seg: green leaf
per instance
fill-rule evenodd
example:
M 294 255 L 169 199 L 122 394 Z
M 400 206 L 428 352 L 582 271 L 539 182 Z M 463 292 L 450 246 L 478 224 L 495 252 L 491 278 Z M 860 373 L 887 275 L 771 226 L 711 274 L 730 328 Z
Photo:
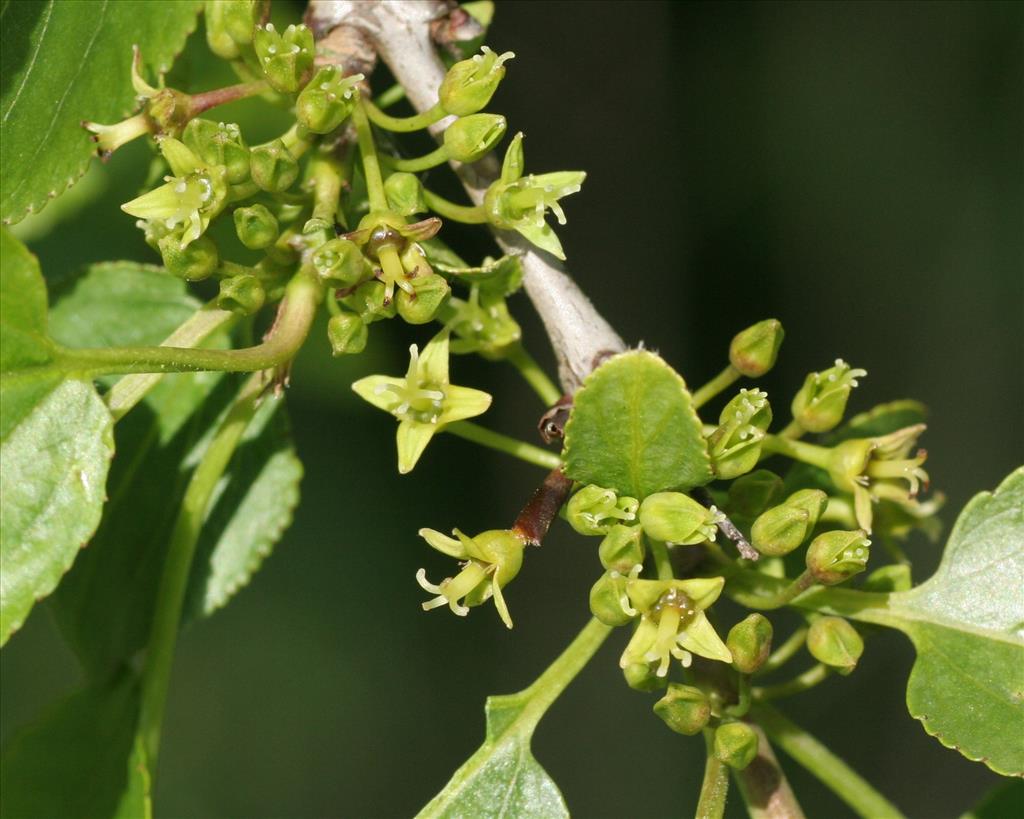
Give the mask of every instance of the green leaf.
M 512 695 L 489 697 L 486 702 L 486 739 L 482 746 L 458 769 L 445 787 L 418 815 L 418 819 L 430 819 L 446 817 L 515 817 L 519 819 L 553 819 L 570 816 L 564 800 L 557 786 L 532 755 L 530 742 L 536 721 L 522 715 L 531 698 L 528 690 Z
M 151 819 L 152 815 L 151 793 L 152 785 L 152 778 L 147 764 L 142 739 L 136 736 L 128 762 L 127 781 L 116 809 L 113 814 L 114 819 Z
M 1024 816 L 1024 780 L 1014 779 L 998 785 L 987 794 L 976 807 L 961 816 L 960 819 L 1007 819 L 1014 817 Z
M 964 508 L 952 532 L 938 570 L 928 581 L 909 591 L 890 595 L 884 622 L 905 632 L 913 642 L 918 655 L 908 683 L 907 700 L 910 713 L 922 722 L 927 732 L 972 760 L 981 761 L 1000 774 L 1024 775 L 1024 624 L 1024 467 L 1011 474 L 995 492 L 979 494 Z
M 686 490 L 707 483 L 712 477 L 708 453 L 700 422 L 683 379 L 656 354 L 641 349 L 614 356 L 591 373 L 575 396 L 574 406 L 566 428 L 563 455 L 568 476 L 581 483 L 596 484 L 639 499 L 655 492 L 670 489 Z
M 3 135 L 0 151 L 4 180 L 0 211 L 4 224 L 17 222 L 30 212 L 36 212 L 82 177 L 96 148 L 81 123 L 84 119 L 111 125 L 131 113 L 135 98 L 129 74 L 133 43 L 140 47 L 146 68 L 151 72 L 165 72 L 195 27 L 199 3 L 195 0 L 95 0 L 91 2 L 6 2 L 0 11 L 3 49 L 0 64 L 4 78 L 0 107 Z
M 113 452 L 112 418 L 91 384 L 66 378 L 53 365 L 53 344 L 47 336 L 46 289 L 35 258 L 5 230 L 0 235 L 0 495 L 0 561 L 4 567 L 0 580 L 0 646 L 24 621 L 34 603 L 52 592 L 98 525 L 105 496 L 106 477 Z
M 139 704 L 139 688 L 135 675 L 124 671 L 111 683 L 96 683 L 75 692 L 14 737 L 4 752 L 0 769 L 0 815 L 14 819 L 76 819 L 100 819 L 116 815 L 138 819 L 146 814 L 138 810 L 146 801 L 140 780 L 148 779 L 147 773 L 132 768 L 140 762 L 131 751 Z

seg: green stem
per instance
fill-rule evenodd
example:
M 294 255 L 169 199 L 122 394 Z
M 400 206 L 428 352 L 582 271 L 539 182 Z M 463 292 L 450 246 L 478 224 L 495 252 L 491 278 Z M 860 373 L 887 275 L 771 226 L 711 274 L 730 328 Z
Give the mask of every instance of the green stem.
M 333 228 L 343 185 L 342 166 L 334 157 L 326 155 L 318 155 L 311 159 L 310 168 L 313 184 L 314 203 L 312 217 L 322 221 Z
M 800 627 L 770 655 L 762 667 L 754 673 L 760 675 L 769 673 L 781 667 L 793 657 L 805 644 L 808 631 L 808 627 Z
M 828 470 L 831 450 L 828 448 L 796 440 L 778 435 L 768 434 L 763 439 L 762 448 L 765 453 L 784 455 L 793 459 Z
M 765 704 L 756 704 L 752 709 L 752 715 L 772 739 L 783 751 L 827 786 L 855 812 L 866 819 L 900 819 L 903 815 L 898 809 L 864 779 L 825 746 L 774 708 Z
M 383 182 L 378 154 L 369 121 L 364 106 L 362 101 L 353 108 L 352 118 L 357 132 L 357 136 L 371 211 L 388 211 L 388 203 Z
M 743 771 L 734 771 L 733 774 L 751 819 L 804 819 L 804 814 L 762 728 L 755 724 L 750 724 L 758 735 L 758 755 Z
M 703 781 L 695 814 L 695 819 L 720 819 L 724 814 L 729 786 L 729 768 L 715 756 L 713 746 L 714 730 L 706 727 L 703 731 L 707 755 Z
M 648 542 L 654 561 L 658 579 L 663 580 L 671 580 L 674 576 L 669 553 L 666 544 L 662 541 L 656 540 L 652 538 L 648 538 Z
M 714 397 L 727 388 L 740 378 L 741 373 L 730 364 L 720 373 L 693 393 L 693 407 L 698 409 Z
M 161 726 L 169 687 L 171 669 L 184 600 L 194 552 L 215 489 L 226 469 L 245 430 L 255 413 L 264 382 L 263 374 L 257 372 L 246 382 L 208 447 L 191 478 L 172 532 L 169 549 L 158 589 L 143 673 L 140 713 L 137 735 L 142 742 L 151 773 L 155 768 L 159 747 Z
M 814 576 L 806 569 L 800 576 L 768 595 L 751 593 L 735 588 L 730 590 L 730 594 L 736 601 L 749 608 L 764 610 L 770 610 L 780 608 L 793 600 L 815 584 Z
M 261 345 L 235 350 L 210 350 L 187 347 L 157 346 L 153 347 L 99 348 L 59 348 L 57 361 L 65 371 L 87 378 L 116 373 L 159 373 L 189 371 L 226 371 L 249 372 L 277 367 L 293 358 L 306 339 L 322 294 L 322 284 L 303 268 L 289 281 L 269 337 Z
M 363 101 L 368 117 L 375 125 L 390 131 L 407 133 L 424 129 L 444 118 L 447 114 L 439 103 L 426 111 L 407 117 L 396 117 L 387 114 L 369 99 Z
M 424 188 L 423 193 L 425 202 L 430 209 L 446 219 L 468 224 L 483 224 L 488 222 L 486 212 L 482 206 L 467 206 L 457 204 L 429 190 Z
M 750 674 L 738 673 L 737 699 L 737 703 L 724 709 L 728 715 L 738 718 L 745 716 L 749 710 L 752 699 L 752 691 L 750 683 Z
M 191 95 L 189 99 L 189 119 L 193 118 L 214 107 L 261 94 L 270 89 L 268 83 L 262 81 L 247 82 Z
M 533 389 L 544 404 L 549 407 L 559 402 L 562 397 L 562 392 L 547 375 L 533 357 L 529 354 L 521 343 L 516 343 L 506 349 L 506 358 L 519 372 L 524 379 Z
M 442 427 L 444 431 L 473 442 L 505 453 L 548 470 L 560 467 L 562 462 L 556 454 L 519 440 L 490 430 L 468 421 L 457 421 Z
M 754 688 L 752 692 L 753 699 L 759 702 L 764 702 L 785 697 L 804 692 L 824 681 L 829 676 L 829 668 L 823 664 L 818 663 L 792 679 L 778 684 Z
M 193 347 L 201 343 L 212 334 L 234 320 L 234 314 L 216 308 L 214 302 L 210 302 L 191 316 L 163 341 L 161 346 L 176 347 Z M 119 420 L 138 404 L 153 387 L 162 379 L 163 375 L 158 373 L 127 375 L 117 381 L 105 395 L 104 400 L 115 421 Z
M 407 158 L 386 157 L 384 160 L 391 170 L 414 173 L 424 171 L 441 165 L 449 161 L 449 154 L 447 148 L 442 144 L 432 151 L 419 157 Z
M 778 433 L 780 437 L 792 439 L 797 439 L 801 437 L 805 434 L 806 430 L 794 419 L 782 430 Z
M 390 107 L 405 98 L 405 90 L 401 84 L 397 83 L 376 96 L 375 100 L 377 106 L 381 109 L 385 109 Z

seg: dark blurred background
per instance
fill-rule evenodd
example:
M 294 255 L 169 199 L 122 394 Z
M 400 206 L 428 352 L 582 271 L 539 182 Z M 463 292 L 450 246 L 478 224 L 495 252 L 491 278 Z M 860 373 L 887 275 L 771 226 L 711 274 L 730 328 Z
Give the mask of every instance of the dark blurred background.
M 779 365 L 763 383 L 782 409 L 806 373 L 842 357 L 870 373 L 853 397 L 853 411 L 893 398 L 915 397 L 930 405 L 929 472 L 950 501 L 941 515 L 948 525 L 971 494 L 995 486 L 1022 458 L 1024 255 L 1022 248 L 1022 3 L 802 3 L 500 2 L 490 44 L 518 54 L 492 106 L 526 134 L 527 167 L 534 172 L 577 167 L 589 172 L 584 191 L 567 202 L 569 225 L 560 231 L 576 279 L 626 339 L 656 348 L 696 386 L 722 368 L 730 336 L 757 319 L 776 315 L 788 333 Z M 586 593 L 599 568 L 591 546 L 560 523 L 506 593 L 517 628 L 508 633 L 488 606 L 463 619 L 419 611 L 418 566 L 439 577 L 448 565 L 415 536 L 420 526 L 477 530 L 508 525 L 542 473 L 452 439 L 436 441 L 412 476 L 396 475 L 393 420 L 357 402 L 347 385 L 364 373 L 404 370 L 407 344 L 427 332 L 375 324 L 369 353 L 334 362 L 319 330 L 296 366 L 288 401 L 306 476 L 296 521 L 254 582 L 225 611 L 191 628 L 179 644 L 156 798 L 157 815 L 168 817 L 392 817 L 412 815 L 482 740 L 484 697 L 521 688 L 540 672 L 586 620 Z M 703 743 L 671 734 L 650 711 L 654 698 L 626 688 L 616 664 L 624 636 L 617 633 L 545 718 L 535 738 L 535 754 L 561 786 L 576 817 L 669 817 L 692 813 L 703 765 Z M 957 817 L 1000 778 L 930 739 L 906 711 L 903 691 L 914 653 L 902 634 L 886 632 L 871 640 L 858 671 L 790 702 L 786 710 L 914 817 Z M 155 261 L 119 204 L 135 194 L 145 173 L 146 148 L 133 145 L 90 174 L 72 199 L 21 227 L 50 276 L 111 255 Z M 42 606 L 3 654 L 3 739 L 76 683 L 79 673 Z M 486 424 L 530 440 L 541 407 L 504 365 L 459 359 L 454 379 L 495 394 Z M 783 762 L 809 816 L 850 816 L 844 806 L 798 766 Z M 276 133 L 280 122 L 241 106 L 223 116 L 241 120 L 252 142 Z M 551 356 L 524 295 L 513 300 L 530 347 L 548 364 Z M 175 73 L 185 85 L 210 63 L 199 33 Z M 932 573 L 940 547 L 917 541 L 910 547 L 918 580 Z M 275 15 L 297 16 L 301 7 L 275 2 Z M 744 815 L 737 796 L 729 813 Z

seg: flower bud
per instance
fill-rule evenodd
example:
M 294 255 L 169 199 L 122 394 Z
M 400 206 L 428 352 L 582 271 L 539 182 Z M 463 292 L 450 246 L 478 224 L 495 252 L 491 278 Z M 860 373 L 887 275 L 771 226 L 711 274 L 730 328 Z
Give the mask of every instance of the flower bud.
M 727 505 L 728 513 L 735 521 L 744 520 L 752 520 L 780 499 L 784 486 L 782 478 L 769 470 L 759 469 L 743 475 L 732 482 L 729 487 Z
M 347 239 L 337 238 L 329 240 L 319 247 L 312 255 L 312 264 L 318 275 L 332 286 L 342 288 L 352 287 L 366 275 L 366 262 L 358 246 Z
M 156 133 L 166 135 L 177 136 L 189 120 L 191 109 L 190 96 L 173 88 L 163 88 L 158 90 L 149 97 L 145 104 L 145 113 L 156 126 Z
M 385 193 L 391 210 L 403 216 L 411 216 L 428 210 L 424 200 L 422 183 L 418 177 L 411 173 L 397 172 L 390 175 L 385 181 Z
M 267 4 L 262 0 L 207 0 L 204 11 L 207 42 L 212 52 L 223 59 L 232 60 L 236 59 L 241 55 L 240 46 L 252 44 L 255 27 L 262 18 Z
M 277 219 L 266 207 L 260 204 L 256 204 L 251 206 L 239 208 L 234 211 L 233 217 L 236 233 L 241 243 L 249 249 L 258 250 L 267 248 L 274 244 L 279 235 L 279 227 Z
M 384 282 L 374 279 L 360 284 L 352 294 L 344 299 L 343 303 L 348 307 L 359 314 L 360 318 L 368 325 L 378 320 L 393 318 L 397 313 L 395 300 L 387 301 Z
M 868 560 L 870 543 L 861 530 L 849 531 L 836 530 L 823 533 L 814 539 L 808 549 L 806 556 L 806 565 L 816 582 L 825 585 L 836 585 L 863 571 Z
M 662 719 L 669 728 L 678 733 L 686 735 L 696 735 L 707 725 L 711 715 L 711 707 L 707 696 L 697 687 L 675 683 L 669 683 L 666 694 L 653 706 L 654 712 Z
M 289 25 L 283 34 L 278 33 L 272 22 L 265 25 L 257 27 L 254 34 L 253 43 L 259 63 L 264 75 L 273 88 L 283 93 L 293 94 L 303 86 L 306 77 L 312 68 L 314 55 L 314 44 L 312 32 L 304 25 Z
M 879 592 L 901 592 L 910 590 L 913 585 L 910 566 L 906 564 L 892 564 L 878 568 L 869 574 L 864 580 L 862 587 L 862 591 Z
M 495 54 L 492 50 L 484 46 L 481 54 L 454 64 L 448 71 L 438 91 L 439 100 L 442 108 L 448 113 L 459 117 L 473 114 L 482 109 L 487 105 L 505 73 L 504 63 L 515 56 L 512 52 L 506 52 L 500 55 Z
M 730 722 L 719 726 L 715 731 L 714 740 L 714 753 L 716 758 L 734 770 L 743 770 L 756 758 L 758 750 L 758 735 L 752 727 L 742 722 Z
M 642 530 L 640 526 L 634 525 L 614 524 L 603 539 L 599 547 L 599 558 L 604 568 L 625 574 L 637 564 L 642 564 L 645 556 L 645 550 L 642 538 Z
M 456 120 L 443 133 L 444 146 L 450 159 L 467 163 L 476 162 L 494 148 L 504 135 L 507 125 L 505 117 L 495 114 L 480 113 L 466 116 Z
M 731 628 L 727 636 L 726 644 L 733 656 L 733 666 L 742 673 L 751 674 L 761 668 L 770 654 L 773 634 L 773 628 L 770 621 L 761 613 L 753 613 Z
M 847 675 L 853 671 L 863 651 L 864 646 L 863 639 L 853 626 L 841 617 L 828 616 L 815 620 L 810 626 L 807 637 L 807 647 L 812 656 L 823 664 L 835 669 L 842 675 Z
M 439 308 L 450 293 L 450 288 L 446 280 L 442 276 L 432 273 L 413 277 L 409 281 L 415 291 L 411 294 L 404 290 L 399 290 L 396 301 L 398 314 L 407 322 L 411 324 L 423 324 L 432 320 L 436 315 Z
M 760 458 L 764 435 L 772 419 L 772 412 L 765 391 L 742 389 L 722 410 L 719 427 L 712 433 L 708 440 L 713 469 L 719 479 L 729 479 L 737 477 L 753 469 Z
M 368 332 L 365 322 L 357 315 L 352 313 L 344 312 L 330 318 L 327 327 L 328 337 L 334 356 L 359 353 L 364 350 L 367 342 Z
M 222 279 L 216 305 L 221 309 L 230 311 L 243 316 L 252 315 L 263 306 L 266 295 L 262 284 L 256 276 L 249 274 L 242 274 Z
M 775 319 L 769 319 L 760 322 L 742 331 L 734 337 L 730 345 L 729 356 L 731 365 L 744 376 L 755 378 L 764 375 L 775 365 L 779 349 L 784 337 L 784 333 L 781 323 Z
M 617 521 L 635 521 L 638 501 L 630 497 L 617 497 L 616 492 L 594 485 L 589 485 L 579 490 L 569 501 L 566 507 L 566 516 L 571 526 L 579 533 L 585 535 L 605 535 Z
M 251 150 L 250 167 L 252 179 L 262 190 L 273 193 L 283 192 L 295 182 L 299 172 L 298 164 L 281 139 L 277 139 L 268 144 L 256 146 Z
M 843 417 L 850 393 L 858 384 L 857 378 L 867 375 L 866 369 L 853 369 L 841 359 L 837 359 L 833 367 L 821 372 L 810 373 L 791 403 L 793 417 L 806 431 L 819 433 L 829 431 L 838 425 Z
M 182 141 L 189 148 L 207 165 L 224 167 L 226 171 L 226 181 L 231 184 L 237 184 L 247 181 L 250 175 L 250 151 L 242 136 L 238 125 L 231 123 L 216 123 L 211 120 L 197 118 L 190 121 L 182 133 Z
M 667 677 L 659 677 L 650 663 L 638 663 L 628 664 L 623 670 L 623 675 L 630 688 L 643 692 L 651 692 L 664 689 L 668 683 Z
M 640 523 L 645 533 L 653 539 L 679 545 L 691 545 L 715 539 L 718 515 L 716 510 L 709 510 L 685 494 L 676 492 L 663 492 L 650 495 L 641 503 L 639 514 Z
M 755 521 L 751 530 L 751 542 L 762 555 L 783 556 L 797 549 L 809 535 L 816 521 L 812 521 L 810 512 L 801 506 L 787 503 L 772 508 L 761 514 Z
M 355 86 L 365 78 L 361 73 L 346 77 L 339 66 L 328 66 L 318 70 L 312 79 L 299 94 L 296 103 L 295 113 L 299 124 L 315 134 L 327 134 L 339 127 L 350 115 L 358 99 Z
M 473 287 L 468 301 L 454 298 L 448 302 L 455 314 L 446 322 L 455 335 L 451 345 L 452 351 L 459 354 L 476 353 L 489 360 L 495 360 L 504 357 L 509 347 L 521 338 L 521 329 L 510 314 L 502 291 L 485 291 L 480 287 Z
M 182 249 L 179 238 L 171 233 L 158 240 L 158 249 L 161 254 L 165 268 L 174 276 L 191 281 L 203 280 L 214 273 L 219 265 L 219 253 L 213 240 L 206 236 L 201 236 Z
M 592 587 L 589 596 L 590 609 L 593 616 L 606 625 L 614 627 L 622 626 L 632 621 L 636 615 L 635 611 L 629 606 L 626 591 L 627 578 L 614 569 L 602 575 Z M 622 606 L 625 600 L 626 606 Z M 633 610 L 633 614 L 628 613 Z

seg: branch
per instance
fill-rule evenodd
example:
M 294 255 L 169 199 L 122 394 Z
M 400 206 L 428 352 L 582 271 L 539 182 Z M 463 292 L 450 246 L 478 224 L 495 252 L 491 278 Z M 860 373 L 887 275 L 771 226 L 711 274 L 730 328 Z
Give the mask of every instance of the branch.
M 388 66 L 397 81 L 402 85 L 411 104 L 419 113 L 428 110 L 437 103 L 437 92 L 446 72 L 430 35 L 431 23 L 445 16 L 449 10 L 448 4 L 438 0 L 310 0 L 306 20 L 319 38 L 339 29 L 347 32 L 360 31 Z M 625 344 L 554 257 L 538 249 L 514 232 L 494 230 L 496 240 L 504 252 L 520 254 L 524 271 L 524 287 L 544 325 L 557 359 L 562 387 L 571 395 L 602 357 L 625 350 Z M 451 163 L 474 203 L 480 204 L 488 186 L 498 175 L 498 164 L 492 156 L 472 165 Z M 435 138 L 447 127 L 452 118 L 446 118 L 429 127 Z

